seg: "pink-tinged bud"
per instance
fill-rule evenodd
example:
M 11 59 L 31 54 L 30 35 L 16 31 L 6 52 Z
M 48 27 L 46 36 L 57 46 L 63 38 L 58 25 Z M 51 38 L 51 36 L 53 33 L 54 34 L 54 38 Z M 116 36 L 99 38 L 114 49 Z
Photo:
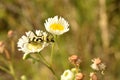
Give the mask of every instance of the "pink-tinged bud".
M 90 80 L 98 80 L 96 73 L 92 72 L 90 74 Z
M 0 53 L 3 53 L 5 46 L 4 42 L 2 41 L 0 41 Z
M 10 38 L 14 36 L 14 31 L 13 30 L 9 30 L 8 33 L 8 37 Z
M 82 73 L 77 73 L 75 79 L 78 80 L 83 80 L 84 76 Z
M 78 60 L 78 56 L 77 55 L 73 55 L 69 57 L 69 61 L 72 62 L 76 62 Z
M 71 64 L 73 64 L 79 66 L 79 65 L 81 62 L 81 61 L 78 57 L 77 55 L 73 55 L 68 58 Z

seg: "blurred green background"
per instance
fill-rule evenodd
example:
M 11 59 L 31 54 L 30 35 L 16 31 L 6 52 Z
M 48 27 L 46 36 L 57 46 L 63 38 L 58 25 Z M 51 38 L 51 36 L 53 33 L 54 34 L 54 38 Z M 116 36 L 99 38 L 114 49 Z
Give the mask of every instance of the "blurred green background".
M 105 73 L 105 80 L 120 80 L 120 26 L 120 0 L 0 0 L 0 41 L 4 41 L 6 45 L 7 48 L 11 54 L 9 55 L 14 55 L 12 59 L 16 74 L 19 79 L 19 80 L 22 75 L 26 76 L 28 80 L 53 80 L 51 72 L 44 65 L 40 63 L 34 63 L 33 65 L 32 61 L 28 60 L 24 61 L 22 58 L 23 53 L 18 51 L 17 48 L 17 42 L 18 40 L 26 31 L 38 29 L 46 31 L 45 30 L 44 23 L 47 18 L 56 16 L 56 15 L 64 17 L 68 22 L 70 25 L 70 31 L 60 36 L 58 44 L 59 44 L 59 50 L 55 49 L 53 59 L 54 64 L 54 68 L 56 72 L 59 77 L 62 73 L 66 69 L 74 67 L 68 62 L 68 57 L 73 54 L 75 54 L 79 56 L 82 60 L 81 68 L 82 70 L 87 76 L 86 80 L 88 80 L 89 76 L 90 69 L 91 59 L 95 57 L 100 57 L 107 66 L 107 69 Z M 13 80 L 13 77 L 2 70 L 0 70 L 0 80 Z M 45 57 L 49 62 L 50 51 L 50 47 L 47 47 L 41 52 Z M 8 38 L 7 34 L 9 30 L 13 30 L 15 34 L 13 38 Z M 6 66 L 2 60 L 2 56 L 3 57 L 5 58 L 4 54 L 0 54 L 0 65 L 6 67 Z M 12 53 L 10 42 L 13 41 L 15 45 L 14 47 L 15 47 L 14 53 Z

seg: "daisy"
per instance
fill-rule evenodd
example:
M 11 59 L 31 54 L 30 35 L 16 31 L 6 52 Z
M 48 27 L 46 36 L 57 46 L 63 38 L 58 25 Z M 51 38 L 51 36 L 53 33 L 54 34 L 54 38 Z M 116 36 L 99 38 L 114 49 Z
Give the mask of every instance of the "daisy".
M 60 35 L 68 31 L 69 31 L 69 25 L 67 21 L 63 18 L 62 17 L 58 18 L 58 16 L 56 16 L 52 18 L 48 18 L 45 22 L 44 24 L 47 31 L 51 33 L 56 35 Z
M 20 48 L 17 50 L 22 51 L 25 53 L 23 57 L 24 58 L 30 53 L 40 52 L 42 49 L 48 45 L 48 43 L 39 41 L 37 40 L 35 42 L 35 38 L 36 40 L 38 35 L 39 36 L 40 36 L 44 35 L 42 36 L 47 35 L 47 33 L 39 30 L 36 30 L 35 33 L 31 31 L 26 32 L 26 35 L 23 35 L 19 40 L 17 44 L 17 46 Z

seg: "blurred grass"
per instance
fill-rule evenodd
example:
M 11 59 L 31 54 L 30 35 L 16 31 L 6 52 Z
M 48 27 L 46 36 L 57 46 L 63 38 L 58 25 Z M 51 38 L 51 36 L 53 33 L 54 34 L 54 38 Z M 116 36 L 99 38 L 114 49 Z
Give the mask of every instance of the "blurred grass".
M 18 39 L 22 35 L 27 31 L 37 29 L 41 29 L 45 31 L 44 24 L 45 20 L 49 17 L 54 17 L 52 16 L 58 15 L 63 17 L 69 22 L 70 26 L 70 31 L 67 33 L 61 36 L 60 37 L 58 44 L 59 44 L 60 50 L 56 50 L 55 49 L 53 63 L 54 61 L 54 67 L 58 75 L 60 76 L 64 70 L 73 67 L 69 64 L 68 60 L 68 57 L 73 54 L 76 54 L 80 56 L 83 62 L 81 66 L 82 70 L 88 74 L 88 71 L 90 71 L 89 65 L 91 64 L 89 59 L 96 57 L 101 57 L 108 67 L 105 76 L 105 80 L 120 80 L 120 74 L 119 70 L 120 64 L 119 65 L 120 57 L 120 5 L 120 1 L 118 0 L 106 0 L 106 8 L 108 20 L 108 27 L 110 38 L 109 37 L 110 44 L 107 50 L 105 52 L 104 49 L 103 44 L 101 36 L 101 31 L 99 27 L 99 1 L 95 0 L 0 0 L 0 40 L 2 40 L 6 42 L 7 46 L 10 51 L 9 40 L 7 37 L 7 32 L 10 30 L 14 30 L 16 34 L 16 39 L 15 37 L 14 41 L 16 45 Z M 26 75 L 28 79 L 29 80 L 50 80 L 51 76 L 52 76 L 50 71 L 41 64 L 37 63 L 33 64 L 31 61 L 23 61 L 22 58 L 22 52 L 18 51 L 16 46 L 15 47 L 15 55 L 13 59 L 14 63 L 14 66 L 18 77 L 19 79 L 21 75 Z M 0 70 L 0 80 L 13 80 L 11 76 Z M 46 47 L 42 52 L 42 53 L 49 61 L 50 51 L 50 47 Z

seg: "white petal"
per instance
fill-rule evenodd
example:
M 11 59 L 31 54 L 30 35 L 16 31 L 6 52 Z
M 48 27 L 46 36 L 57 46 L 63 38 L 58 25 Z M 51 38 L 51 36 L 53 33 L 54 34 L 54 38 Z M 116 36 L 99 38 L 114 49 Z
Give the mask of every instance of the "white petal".
M 67 70 L 65 70 L 63 74 L 61 76 L 61 80 L 73 80 L 74 76 L 75 75 L 71 72 L 73 71 Z
M 97 70 L 98 72 L 99 68 L 98 65 L 94 64 L 92 64 L 91 67 L 93 70 Z

